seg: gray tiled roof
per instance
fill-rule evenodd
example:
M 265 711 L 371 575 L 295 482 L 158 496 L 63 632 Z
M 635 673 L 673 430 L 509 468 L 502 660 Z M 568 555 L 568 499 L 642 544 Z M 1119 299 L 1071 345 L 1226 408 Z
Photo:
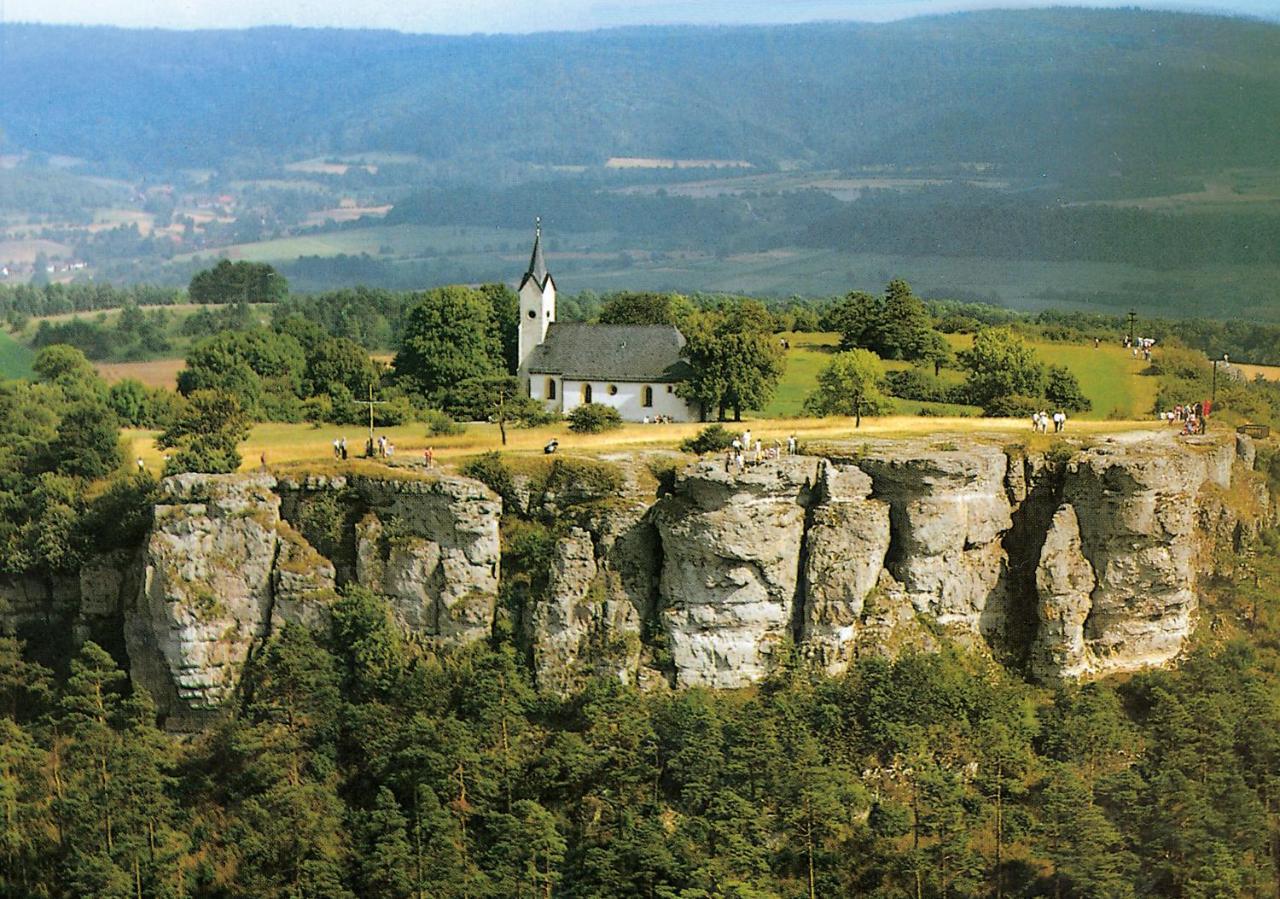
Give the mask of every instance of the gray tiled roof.
M 610 325 L 571 323 L 551 323 L 545 341 L 533 350 L 528 359 L 527 372 L 543 374 L 557 374 L 570 379 L 605 381 L 674 382 L 687 379 L 692 372 L 687 362 L 679 356 L 686 338 L 672 325 Z

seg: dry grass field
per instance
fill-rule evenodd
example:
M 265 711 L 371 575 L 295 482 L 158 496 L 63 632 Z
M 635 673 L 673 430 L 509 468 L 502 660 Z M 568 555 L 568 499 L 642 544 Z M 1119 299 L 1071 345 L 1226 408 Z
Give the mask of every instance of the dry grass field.
M 180 358 L 167 358 L 158 360 L 135 362 L 120 362 L 116 363 L 104 362 L 94 364 L 98 373 L 109 385 L 128 378 L 136 379 L 148 387 L 161 387 L 176 390 L 178 373 L 185 367 L 185 361 Z
M 1260 377 L 1265 380 L 1270 381 L 1276 381 L 1280 380 L 1280 366 L 1259 365 L 1251 364 L 1233 364 L 1232 367 L 1240 369 L 1243 373 L 1245 378 L 1251 381 Z
M 453 467 L 482 452 L 500 451 L 517 456 L 538 456 L 551 438 L 559 440 L 561 454 L 599 456 L 617 452 L 678 449 L 681 441 L 696 434 L 705 425 L 697 423 L 655 425 L 631 424 L 605 434 L 581 435 L 570 432 L 564 423 L 535 429 L 508 429 L 508 445 L 502 446 L 497 425 L 472 423 L 463 434 L 450 437 L 429 437 L 421 423 L 376 430 L 387 436 L 395 448 L 396 459 L 420 463 L 424 448 L 432 446 L 438 463 Z M 768 445 L 794 434 L 800 442 L 882 438 L 935 438 L 984 437 L 1000 442 L 1018 442 L 1034 448 L 1045 448 L 1056 439 L 1054 435 L 1035 435 L 1021 419 L 925 418 L 914 416 L 865 417 L 859 430 L 850 418 L 759 419 L 738 424 L 726 423 L 730 429 L 750 427 L 754 436 Z M 313 462 L 319 465 L 332 460 L 332 440 L 345 435 L 351 456 L 362 453 L 368 430 L 353 426 L 267 423 L 255 426 L 241 449 L 244 471 L 259 467 L 264 453 L 268 468 Z M 165 456 L 155 445 L 155 431 L 128 430 L 123 433 L 134 457 L 141 458 L 151 471 L 160 472 Z M 1066 436 L 1094 436 L 1161 427 L 1153 422 L 1071 421 Z

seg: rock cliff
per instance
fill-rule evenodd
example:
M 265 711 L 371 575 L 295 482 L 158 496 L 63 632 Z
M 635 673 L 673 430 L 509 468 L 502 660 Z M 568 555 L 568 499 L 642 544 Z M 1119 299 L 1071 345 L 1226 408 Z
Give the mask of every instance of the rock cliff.
M 834 444 L 738 472 L 673 454 L 558 463 L 546 477 L 516 479 L 507 520 L 540 530 L 547 548 L 518 587 L 502 580 L 503 501 L 484 484 L 460 476 L 405 470 L 338 476 L 183 476 L 165 480 L 150 533 L 139 550 L 93 559 L 75 576 L 0 582 L 0 626 L 65 627 L 80 639 L 119 627 L 135 679 L 149 686 L 174 727 L 195 727 L 234 697 L 246 660 L 270 631 L 290 623 L 323 630 L 339 592 L 356 583 L 385 597 L 401 625 L 418 639 L 450 645 L 484 638 L 510 615 L 541 689 L 562 693 L 601 674 L 651 685 L 741 687 L 765 678 L 783 659 L 797 658 L 836 674 L 860 656 L 931 648 L 944 638 L 979 647 L 1043 680 L 1087 677 L 1169 663 L 1184 649 L 1196 623 L 1200 580 L 1271 513 L 1248 439 L 1179 439 L 1148 431 L 1037 454 L 990 439 L 883 441 Z M 654 461 L 677 470 L 655 484 Z

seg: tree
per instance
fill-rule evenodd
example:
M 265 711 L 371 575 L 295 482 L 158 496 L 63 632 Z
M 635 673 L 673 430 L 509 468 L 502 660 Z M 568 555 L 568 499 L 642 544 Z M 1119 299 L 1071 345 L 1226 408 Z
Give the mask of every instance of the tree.
M 507 373 L 513 375 L 517 373 L 519 365 L 519 296 L 506 285 L 500 282 L 480 285 L 479 292 L 490 303 L 492 310 L 491 333 L 501 348 L 501 356 L 504 368 Z
M 428 291 L 409 312 L 405 322 L 400 347 L 393 364 L 396 376 L 424 394 L 434 397 L 467 379 L 499 374 L 503 371 L 502 350 L 493 326 L 493 308 L 483 295 L 467 287 L 451 286 Z
M 235 302 L 252 303 L 277 303 L 288 297 L 288 281 L 269 264 L 244 261 L 234 262 L 223 258 L 213 268 L 200 271 L 193 276 L 188 287 L 188 294 L 191 302 L 203 304 L 227 304 Z
M 971 348 L 959 354 L 961 365 L 967 370 L 966 391 L 970 402 L 984 406 L 996 398 L 1012 396 L 1040 397 L 1044 394 L 1046 371 L 1026 342 L 1008 327 L 983 328 L 976 334 Z
M 120 445 L 119 423 L 114 412 L 102 401 L 76 403 L 64 414 L 58 426 L 56 437 L 50 449 L 58 472 L 89 479 L 102 478 L 117 468 L 123 463 L 123 452 Z
M 187 404 L 170 427 L 159 436 L 158 445 L 163 448 L 174 448 L 179 451 L 166 462 L 166 475 L 191 471 L 218 473 L 232 472 L 238 469 L 241 459 L 236 446 L 249 435 L 249 421 L 235 395 L 221 391 L 201 391 L 190 394 Z
M 1045 398 L 1056 408 L 1079 412 L 1088 411 L 1092 408 L 1092 402 L 1083 394 L 1076 376 L 1066 367 L 1054 365 L 1048 367 L 1045 390 Z
M 855 417 L 855 426 L 860 427 L 862 414 L 881 415 L 892 409 L 892 402 L 880 390 L 881 362 L 875 353 L 863 348 L 837 353 L 818 376 L 818 387 L 805 399 L 805 412 L 818 416 L 842 415 Z
M 914 360 L 926 357 L 931 349 L 936 348 L 936 341 L 931 340 L 932 323 L 922 301 L 914 295 L 908 283 L 901 279 L 895 279 L 887 285 L 883 303 L 879 305 L 878 314 L 869 323 L 864 335 L 865 345 L 885 358 Z
M 465 421 L 487 421 L 498 424 L 503 446 L 507 444 L 507 425 L 512 424 L 519 426 L 531 426 L 543 423 L 554 417 L 544 410 L 543 405 L 522 392 L 517 378 L 507 375 L 490 375 L 465 380 L 447 392 L 444 404 L 449 414 Z
M 1122 848 L 1122 841 L 1114 826 L 1094 803 L 1087 787 L 1068 766 L 1054 765 L 1041 791 L 1036 835 L 1040 850 L 1053 865 L 1053 895 L 1059 899 L 1065 895 L 1085 897 L 1116 897 L 1120 899 L 1134 894 L 1132 885 L 1124 875 L 1132 859 Z
M 303 396 L 336 395 L 342 387 L 352 396 L 364 396 L 370 385 L 378 383 L 379 373 L 367 350 L 353 341 L 343 338 L 327 338 L 318 343 L 307 357 L 302 383 Z
M 648 292 L 625 292 L 612 295 L 605 300 L 599 315 L 600 324 L 629 325 L 679 325 L 682 318 L 693 310 L 688 300 L 679 295 Z
M 754 300 L 724 305 L 715 311 L 690 318 L 684 354 L 692 370 L 691 376 L 676 388 L 680 396 L 699 404 L 704 419 L 711 410 L 716 410 L 720 420 L 725 420 L 728 409 L 733 411 L 735 421 L 740 420 L 743 409 L 760 409 L 768 404 L 785 368 L 785 356 L 772 334 L 773 319 L 762 305 Z

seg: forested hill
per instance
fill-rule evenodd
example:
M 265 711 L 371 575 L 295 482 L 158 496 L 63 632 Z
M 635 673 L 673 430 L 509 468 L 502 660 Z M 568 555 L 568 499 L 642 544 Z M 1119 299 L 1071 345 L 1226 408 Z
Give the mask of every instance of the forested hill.
M 890 23 L 718 28 L 654 28 L 515 36 L 438 37 L 382 32 L 266 28 L 232 32 L 176 32 L 0 24 L 0 81 L 8 98 L 3 147 L 77 156 L 135 170 L 369 150 L 413 152 L 432 159 L 591 165 L 614 155 L 742 159 L 761 165 L 796 162 L 822 166 L 994 163 L 999 171 L 1064 180 L 1102 173 L 1160 178 L 1233 166 L 1268 164 L 1280 104 L 1280 27 L 1250 20 L 1155 12 L 1057 9 L 963 14 Z

